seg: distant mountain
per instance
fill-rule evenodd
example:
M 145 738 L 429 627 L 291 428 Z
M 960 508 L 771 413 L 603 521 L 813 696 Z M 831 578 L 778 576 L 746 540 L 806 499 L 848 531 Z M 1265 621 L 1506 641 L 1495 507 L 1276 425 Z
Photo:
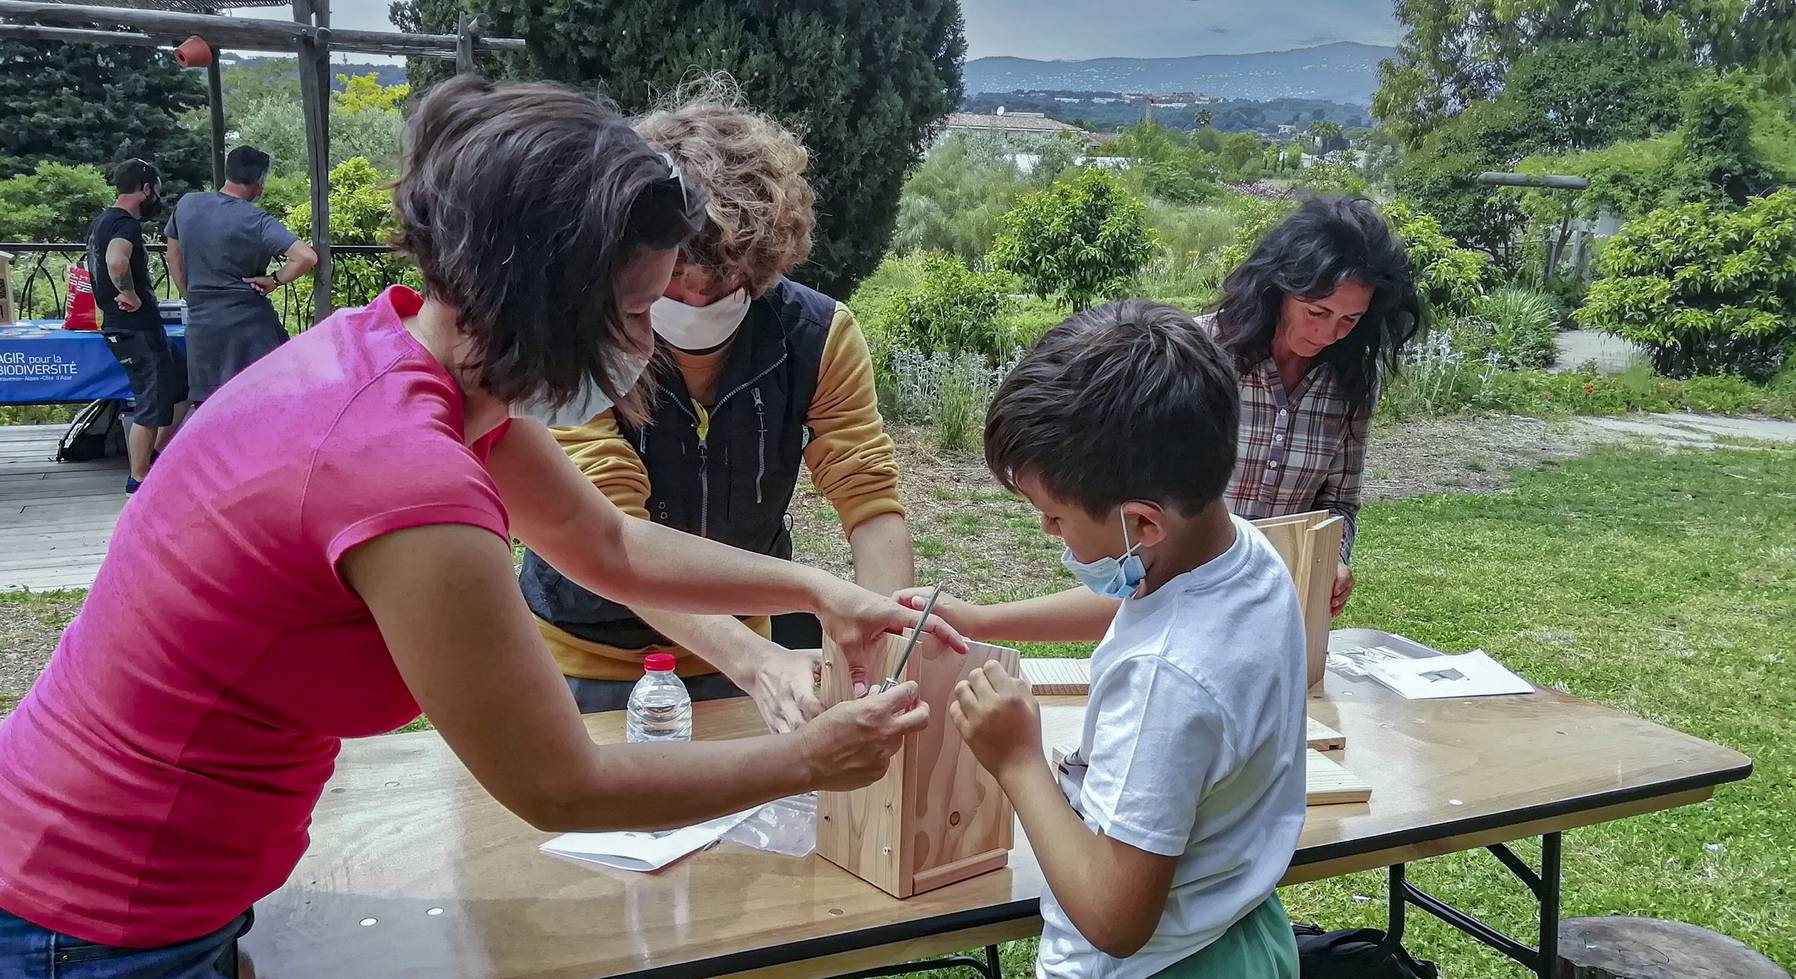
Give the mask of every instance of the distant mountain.
M 1296 50 L 1239 55 L 1204 55 L 1174 58 L 1102 58 L 1082 60 L 1048 61 L 1009 57 L 984 57 L 967 62 L 964 67 L 965 89 L 969 96 L 991 92 L 1050 90 L 1147 92 L 1160 94 L 1192 92 L 1232 99 L 1269 100 L 1283 98 L 1303 98 L 1367 105 L 1378 86 L 1378 62 L 1395 56 L 1394 48 L 1344 42 Z
M 1150 117 L 1160 125 L 1189 131 L 1206 124 L 1225 132 L 1248 131 L 1277 136 L 1287 126 L 1303 131 L 1313 121 L 1327 120 L 1349 129 L 1371 126 L 1370 110 L 1364 105 L 1306 98 L 1232 99 L 1204 96 L 1202 101 L 1185 101 L 1163 97 L 1157 100 Z M 966 96 L 959 107 L 962 112 L 988 114 L 1001 110 L 1011 113 L 1037 113 L 1096 132 L 1114 132 L 1142 121 L 1142 103 L 1121 92 L 1095 92 L 1038 90 L 1025 92 L 987 93 Z

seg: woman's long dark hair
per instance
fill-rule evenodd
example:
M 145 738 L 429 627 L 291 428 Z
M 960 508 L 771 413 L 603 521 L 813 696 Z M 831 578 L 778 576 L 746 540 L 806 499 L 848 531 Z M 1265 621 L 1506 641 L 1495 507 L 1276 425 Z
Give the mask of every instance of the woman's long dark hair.
M 1246 371 L 1269 355 L 1286 295 L 1314 301 L 1330 295 L 1345 280 L 1356 280 L 1373 291 L 1368 309 L 1350 333 L 1323 350 L 1317 360 L 1335 367 L 1347 398 L 1350 419 L 1369 411 L 1378 379 L 1395 371 L 1402 348 L 1426 329 L 1427 309 L 1418 293 L 1405 245 L 1396 237 L 1375 204 L 1363 198 L 1323 198 L 1307 202 L 1261 239 L 1251 256 L 1226 276 L 1221 297 L 1210 308 L 1216 315 L 1218 344 Z

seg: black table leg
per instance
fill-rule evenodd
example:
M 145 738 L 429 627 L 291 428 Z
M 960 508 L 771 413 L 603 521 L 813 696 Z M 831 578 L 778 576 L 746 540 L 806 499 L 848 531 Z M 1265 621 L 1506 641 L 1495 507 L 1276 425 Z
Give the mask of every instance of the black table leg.
M 1401 943 L 1405 927 L 1407 906 L 1414 905 L 1526 967 L 1541 979 L 1551 979 L 1557 959 L 1562 869 L 1562 838 L 1560 832 L 1542 836 L 1541 870 L 1537 873 L 1502 843 L 1486 847 L 1534 896 L 1539 906 L 1539 946 L 1532 948 L 1506 935 L 1474 916 L 1454 907 L 1408 881 L 1405 866 L 1401 864 L 1389 867 L 1389 923 L 1385 947 L 1391 950 Z

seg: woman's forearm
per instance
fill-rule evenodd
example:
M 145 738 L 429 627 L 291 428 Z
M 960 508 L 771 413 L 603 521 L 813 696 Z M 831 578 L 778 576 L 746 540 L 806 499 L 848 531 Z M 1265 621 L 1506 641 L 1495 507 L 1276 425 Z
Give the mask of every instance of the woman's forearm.
M 653 830 L 683 826 L 740 811 L 782 797 L 803 793 L 815 787 L 794 733 L 719 741 L 593 746 L 594 763 L 584 769 L 591 777 L 578 789 L 561 794 L 549 811 L 534 815 L 532 823 L 549 832 L 592 832 L 622 829 Z

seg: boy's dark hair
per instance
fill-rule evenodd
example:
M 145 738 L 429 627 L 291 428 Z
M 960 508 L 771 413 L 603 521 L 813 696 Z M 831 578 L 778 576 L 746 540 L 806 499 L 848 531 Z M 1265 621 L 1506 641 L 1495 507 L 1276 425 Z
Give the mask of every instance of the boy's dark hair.
M 1237 378 L 1229 359 L 1189 314 L 1171 305 L 1127 299 L 1076 314 L 1049 331 L 1003 381 L 988 411 L 984 447 L 988 466 L 1002 485 L 1017 492 L 1019 478 L 1034 478 L 1046 492 L 1100 518 L 1127 501 L 1147 500 L 1191 515 L 1223 495 L 1235 463 L 1239 405 Z
M 136 193 L 148 186 L 161 182 L 159 172 L 154 165 L 140 158 L 132 158 L 121 163 L 113 170 L 112 183 L 119 193 L 124 194 Z
M 234 148 L 226 157 L 225 176 L 228 181 L 244 185 L 254 185 L 265 178 L 270 168 L 271 158 L 268 154 L 252 146 L 245 145 Z
M 622 389 L 618 379 L 633 354 L 648 354 L 652 341 L 632 338 L 618 306 L 615 279 L 630 261 L 645 251 L 676 248 L 703 226 L 703 195 L 642 140 L 614 108 L 564 86 L 539 83 L 497 83 L 463 74 L 434 87 L 407 122 L 402 173 L 395 187 L 396 247 L 419 264 L 427 294 L 456 309 L 482 386 L 496 398 L 564 407 L 581 394 L 589 380 L 611 398 L 625 419 L 640 421 L 645 415 L 641 393 Z

